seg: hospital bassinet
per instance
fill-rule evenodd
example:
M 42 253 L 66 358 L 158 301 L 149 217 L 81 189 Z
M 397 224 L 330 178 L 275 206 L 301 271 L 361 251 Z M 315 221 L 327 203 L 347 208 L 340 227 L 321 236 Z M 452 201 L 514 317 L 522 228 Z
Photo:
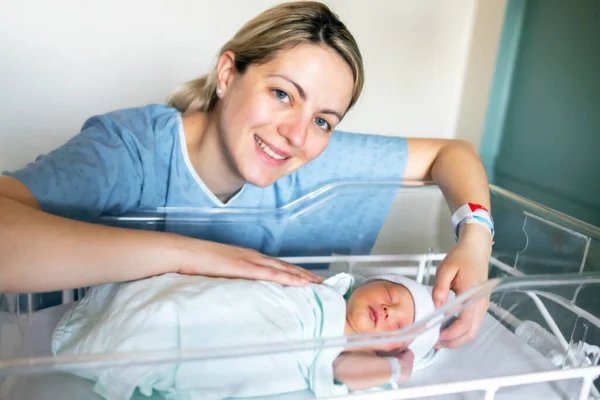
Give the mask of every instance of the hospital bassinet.
M 490 296 L 489 308 L 478 336 L 473 342 L 457 349 L 439 351 L 429 364 L 414 372 L 410 380 L 394 389 L 353 393 L 352 397 L 386 399 L 431 398 L 436 399 L 576 399 L 599 398 L 600 348 L 600 229 L 526 200 L 492 185 L 490 190 L 496 227 L 496 239 L 490 264 L 489 281 L 438 310 L 436 315 L 444 315 L 446 320 L 478 299 Z M 209 209 L 159 209 L 103 218 L 97 223 L 139 229 L 162 230 L 247 246 L 315 270 L 326 277 L 342 271 L 368 276 L 391 270 L 431 284 L 438 265 L 454 243 L 448 210 L 438 187 L 425 184 L 400 185 L 393 182 L 371 183 L 354 182 L 330 185 L 294 202 L 273 210 Z M 330 338 L 312 341 L 225 348 L 203 348 L 130 354 L 104 354 L 82 357 L 51 357 L 50 336 L 60 316 L 85 294 L 86 288 L 61 292 L 38 294 L 2 294 L 0 298 L 0 399 L 99 399 L 92 391 L 93 383 L 68 372 L 107 368 L 121 368 L 140 363 L 182 363 L 221 359 L 237 360 L 267 355 L 273 356 L 314 348 L 336 346 L 364 346 L 379 342 L 402 341 L 415 335 L 413 327 L 386 335 L 356 338 Z M 273 398 L 301 399 L 313 397 L 309 390 L 278 395 Z M 425 328 L 432 319 L 417 324 Z

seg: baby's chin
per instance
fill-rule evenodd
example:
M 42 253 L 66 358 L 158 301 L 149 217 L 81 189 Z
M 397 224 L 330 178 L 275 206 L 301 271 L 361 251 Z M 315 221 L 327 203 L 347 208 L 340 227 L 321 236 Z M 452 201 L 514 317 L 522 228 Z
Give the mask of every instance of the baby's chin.
M 390 343 L 375 345 L 361 346 L 360 341 L 356 341 L 344 348 L 344 351 L 349 351 L 360 352 L 371 351 L 381 356 L 395 356 L 404 351 L 409 347 L 404 343 Z
M 353 351 L 369 350 L 384 354 L 389 353 L 391 354 L 405 350 L 408 346 L 409 342 L 403 341 L 401 342 L 393 342 L 374 345 L 364 346 L 353 348 L 348 348 L 344 351 L 348 351 L 355 350 Z M 354 321 L 350 318 L 346 319 L 344 335 L 362 334 L 375 333 L 376 331 L 372 325 L 364 326 L 366 324 L 361 324 L 362 321 Z M 367 338 L 354 342 L 355 345 L 360 346 L 360 341 L 370 341 L 376 339 L 376 336 L 371 338 Z M 379 332 L 384 334 L 387 332 Z
M 387 343 L 382 345 L 374 346 L 372 349 L 382 356 L 393 356 L 404 351 L 408 348 L 408 342 L 399 342 L 397 343 Z

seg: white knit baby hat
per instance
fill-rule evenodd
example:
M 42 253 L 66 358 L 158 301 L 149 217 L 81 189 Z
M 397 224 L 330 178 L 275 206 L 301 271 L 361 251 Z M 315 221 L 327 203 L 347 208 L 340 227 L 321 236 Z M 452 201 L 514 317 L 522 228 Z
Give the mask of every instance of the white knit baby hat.
M 408 289 L 413 299 L 415 306 L 414 319 L 415 323 L 419 323 L 435 311 L 435 308 L 432 296 L 432 287 L 420 284 L 413 280 L 397 274 L 385 274 L 370 277 L 361 283 L 361 286 L 367 283 L 378 280 L 384 280 L 402 285 Z M 431 327 L 431 322 L 429 322 L 425 331 L 418 334 L 408 347 L 413 353 L 415 362 L 426 356 L 436 344 L 438 340 L 440 332 L 440 325 Z M 435 319 L 440 323 L 443 317 L 441 316 Z

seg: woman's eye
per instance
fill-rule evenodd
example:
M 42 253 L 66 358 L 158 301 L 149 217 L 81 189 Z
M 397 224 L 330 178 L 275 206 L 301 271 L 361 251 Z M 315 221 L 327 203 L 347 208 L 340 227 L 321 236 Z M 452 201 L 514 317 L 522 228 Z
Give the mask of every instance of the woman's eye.
M 320 117 L 316 117 L 318 118 L 315 118 L 315 123 L 320 127 L 328 131 L 332 128 L 331 127 L 329 123 L 324 119 Z
M 275 89 L 273 92 L 278 99 L 284 101 L 288 101 L 289 103 L 289 95 L 284 91 L 279 89 Z

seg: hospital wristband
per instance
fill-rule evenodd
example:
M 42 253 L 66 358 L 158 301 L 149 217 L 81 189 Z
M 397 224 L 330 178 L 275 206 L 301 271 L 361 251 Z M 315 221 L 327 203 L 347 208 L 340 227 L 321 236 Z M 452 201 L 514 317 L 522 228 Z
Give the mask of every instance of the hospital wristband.
M 398 359 L 394 357 L 386 357 L 389 363 L 391 371 L 391 375 L 387 383 L 393 386 L 394 389 L 397 389 L 401 376 L 401 367 Z
M 494 243 L 494 223 L 491 215 L 487 209 L 479 204 L 471 203 L 467 203 L 456 210 L 451 219 L 452 228 L 456 241 L 458 241 L 460 229 L 463 224 L 478 224 L 484 226 L 490 233 L 492 239 L 492 243 Z

